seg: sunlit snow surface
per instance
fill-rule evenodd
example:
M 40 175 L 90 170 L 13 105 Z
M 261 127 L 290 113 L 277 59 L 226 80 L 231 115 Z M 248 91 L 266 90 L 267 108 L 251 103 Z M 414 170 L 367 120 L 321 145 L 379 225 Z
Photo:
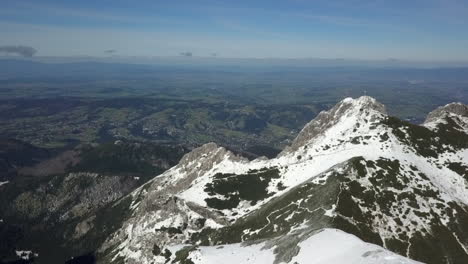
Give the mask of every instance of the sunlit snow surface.
M 395 254 L 375 245 L 367 243 L 352 235 L 336 229 L 324 229 L 299 244 L 300 250 L 297 256 L 295 256 L 289 263 L 308 264 L 387 264 L 420 263 Z M 226 264 L 270 264 L 274 262 L 275 256 L 272 249 L 262 249 L 263 244 L 254 244 L 249 246 L 238 244 L 208 247 L 200 247 L 196 250 L 190 253 L 190 259 L 196 264 L 217 264 L 221 263 Z
M 278 196 L 301 183 L 322 173 L 334 166 L 355 157 L 360 156 L 368 160 L 383 158 L 398 160 L 404 165 L 413 165 L 430 177 L 434 184 L 442 189 L 445 200 L 455 200 L 468 204 L 468 195 L 466 181 L 454 172 L 446 168 L 441 169 L 439 165 L 447 161 L 454 162 L 463 162 L 468 160 L 468 150 L 451 153 L 443 153 L 436 159 L 423 157 L 398 140 L 392 133 L 390 128 L 383 126 L 372 128 L 373 123 L 368 120 L 374 119 L 378 121 L 384 119 L 385 115 L 372 109 L 367 109 L 363 112 L 360 112 L 362 100 L 358 99 L 354 100 L 346 98 L 342 101 L 354 105 L 345 114 L 339 117 L 339 121 L 333 126 L 310 140 L 307 144 L 293 152 L 287 153 L 275 159 L 255 161 L 249 163 L 235 162 L 227 159 L 216 165 L 208 172 L 195 180 L 190 188 L 183 192 L 178 196 L 184 199 L 201 205 L 206 206 L 205 199 L 210 197 L 204 190 L 207 183 L 212 182 L 212 176 L 218 172 L 239 174 L 254 169 L 277 167 L 281 173 L 281 179 L 271 182 L 270 191 L 276 191 L 275 196 Z M 241 207 L 223 211 L 227 216 L 236 215 L 232 218 L 238 218 L 262 206 L 267 200 L 252 206 L 241 204 Z M 351 142 L 353 138 L 367 136 L 364 144 L 355 144 Z M 285 187 L 290 187 L 278 192 L 274 187 L 279 180 Z M 184 176 L 168 171 L 168 176 L 172 178 L 179 178 Z M 382 142 L 379 137 L 388 132 L 389 140 Z M 358 123 L 360 128 L 355 129 Z

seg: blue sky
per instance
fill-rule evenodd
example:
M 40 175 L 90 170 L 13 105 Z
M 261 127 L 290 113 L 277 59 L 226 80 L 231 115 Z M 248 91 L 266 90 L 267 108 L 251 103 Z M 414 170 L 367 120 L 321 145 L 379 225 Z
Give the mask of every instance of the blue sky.
M 251 1 L 172 0 L 168 1 L 148 0 L 135 1 L 125 0 L 61 0 L 2 0 L 0 11 L 0 45 L 24 45 L 36 48 L 39 56 L 110 56 L 104 50 L 115 50 L 114 55 L 125 56 L 177 56 L 182 52 L 192 52 L 194 56 L 244 57 L 261 58 L 267 57 L 284 58 L 312 58 L 396 59 L 411 60 L 450 61 L 468 60 L 468 0 L 395 0 L 391 1 L 377 0 L 317 0 Z

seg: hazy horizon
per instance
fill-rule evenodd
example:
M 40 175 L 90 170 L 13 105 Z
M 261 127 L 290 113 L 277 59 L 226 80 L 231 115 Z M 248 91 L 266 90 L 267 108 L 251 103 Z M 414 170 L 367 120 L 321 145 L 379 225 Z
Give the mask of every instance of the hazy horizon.
M 27 57 L 16 55 L 8 55 L 4 56 L 0 55 L 0 61 L 9 61 L 13 60 L 46 63 L 80 63 L 89 62 L 113 64 L 158 65 L 181 65 L 204 66 L 209 65 L 230 66 L 273 66 L 281 66 L 301 68 L 306 67 L 359 67 L 382 68 L 380 67 L 395 68 L 464 68 L 468 67 L 468 60 L 452 61 L 430 61 L 418 60 L 376 59 L 372 60 L 360 59 L 326 58 L 280 58 L 270 57 L 261 58 L 231 57 L 211 57 L 193 56 L 189 57 L 181 56 L 88 56 L 41 56 Z
M 28 57 L 35 56 L 74 57 L 78 56 L 107 57 L 117 56 L 128 57 L 168 57 L 177 56 L 186 57 L 259 58 L 291 59 L 312 58 L 358 60 L 389 60 L 444 62 L 451 61 L 468 61 L 468 35 L 464 33 L 468 27 L 468 6 L 464 0 L 394 1 L 375 1 L 363 0 L 343 1 L 339 0 L 331 1 L 241 1 L 179 1 L 170 3 L 163 1 L 141 1 L 135 3 L 122 0 L 114 1 L 72 1 L 43 0 L 39 1 L 4 1 L 0 14 L 0 54 L 18 54 Z

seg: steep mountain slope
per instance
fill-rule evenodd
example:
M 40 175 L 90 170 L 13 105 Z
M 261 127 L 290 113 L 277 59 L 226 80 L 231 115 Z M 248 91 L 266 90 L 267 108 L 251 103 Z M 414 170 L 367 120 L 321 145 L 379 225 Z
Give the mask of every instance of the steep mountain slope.
M 203 146 L 186 155 L 179 164 L 136 190 L 116 204 L 127 214 L 119 220 L 122 226 L 100 247 L 99 258 L 102 263 L 188 263 L 209 261 L 217 248 L 211 246 L 234 244 L 225 248 L 227 253 L 234 247 L 242 251 L 248 250 L 237 243 L 268 251 L 274 263 L 302 263 L 303 249 L 320 229 L 335 228 L 409 258 L 428 263 L 468 263 L 468 136 L 465 132 L 466 106 L 447 107 L 438 109 L 429 115 L 425 126 L 417 126 L 386 115 L 385 107 L 369 96 L 356 99 L 346 98 L 329 111 L 321 113 L 302 130 L 293 143 L 276 158 L 248 161 L 212 143 Z

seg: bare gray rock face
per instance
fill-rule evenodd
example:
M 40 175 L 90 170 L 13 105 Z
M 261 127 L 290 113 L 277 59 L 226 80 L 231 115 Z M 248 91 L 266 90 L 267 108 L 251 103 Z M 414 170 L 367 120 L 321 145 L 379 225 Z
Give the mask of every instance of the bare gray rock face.
M 72 238 L 77 239 L 81 237 L 87 233 L 93 226 L 93 221 L 95 218 L 95 216 L 92 216 L 88 218 L 77 224 L 74 231 L 75 231 Z
M 288 147 L 279 155 L 295 151 L 317 136 L 321 134 L 326 130 L 336 124 L 343 116 L 351 114 L 364 115 L 369 113 L 369 110 L 373 110 L 383 114 L 386 114 L 385 106 L 371 97 L 367 96 L 363 96 L 356 99 L 348 98 L 341 101 L 328 111 L 323 111 L 318 114 L 317 117 L 307 124 L 292 143 L 291 146 Z

